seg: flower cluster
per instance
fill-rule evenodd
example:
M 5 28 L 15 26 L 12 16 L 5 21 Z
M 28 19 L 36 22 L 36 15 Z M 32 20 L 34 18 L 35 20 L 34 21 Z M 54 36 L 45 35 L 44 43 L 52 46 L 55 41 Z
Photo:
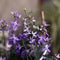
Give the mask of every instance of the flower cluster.
M 46 60 L 50 60 L 46 57 L 48 57 L 49 53 L 51 53 L 50 47 L 51 47 L 50 41 L 51 39 L 46 28 L 48 28 L 46 27 L 50 25 L 45 23 L 47 22 L 43 21 L 42 20 L 42 25 L 41 26 L 37 26 L 36 23 L 36 21 L 34 17 L 25 16 L 27 17 L 23 18 L 22 17 L 22 15 L 16 11 L 14 11 L 10 13 L 14 16 L 15 19 L 12 21 L 11 20 L 9 24 L 5 24 L 2 19 L 2 21 L 0 21 L 1 25 L 0 23 L 1 27 L 3 23 L 3 26 L 5 26 L 9 28 L 7 30 L 9 31 L 7 40 L 7 44 L 8 46 L 7 47 L 11 48 L 9 49 L 11 54 L 11 50 L 12 51 L 16 54 L 21 57 L 20 59 L 21 60 L 21 58 L 24 60 L 27 59 L 25 60 L 30 60 L 28 59 L 33 60 L 34 60 L 33 57 L 34 55 L 35 60 L 44 60 L 42 59 Z M 19 27 L 20 29 L 22 26 L 21 22 L 19 22 L 20 18 L 22 18 L 23 20 L 24 22 L 23 21 L 24 26 L 23 30 L 20 34 L 19 30 L 20 31 Z M 60 54 L 56 55 L 53 57 L 57 58 L 60 58 Z M 37 56 L 38 54 L 36 52 L 40 53 L 39 54 L 38 58 Z M 49 58 L 52 60 L 54 59 L 52 59 L 51 58 L 51 57 Z M 7 29 L 2 29 L 5 30 Z M 38 52 L 39 51 L 41 52 Z

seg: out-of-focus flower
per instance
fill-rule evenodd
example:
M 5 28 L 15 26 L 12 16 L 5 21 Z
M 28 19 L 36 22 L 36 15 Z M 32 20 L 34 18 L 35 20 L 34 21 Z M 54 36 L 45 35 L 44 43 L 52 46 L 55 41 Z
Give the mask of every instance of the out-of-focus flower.
M 49 42 L 50 38 L 49 38 L 49 35 L 47 31 L 46 27 L 49 26 L 49 24 L 46 24 L 46 22 L 45 21 L 42 21 L 42 25 L 41 26 L 35 25 L 36 22 L 36 20 L 34 19 L 34 17 L 32 18 L 31 15 L 29 15 L 29 12 L 28 12 L 25 9 L 26 17 L 25 18 L 23 18 L 23 21 L 24 21 L 24 29 L 22 33 L 18 33 L 16 34 L 16 32 L 18 30 L 18 27 L 22 26 L 21 25 L 18 20 L 19 18 L 21 18 L 21 14 L 16 11 L 11 12 L 12 15 L 14 15 L 14 17 L 15 18 L 14 21 L 11 21 L 11 27 L 10 27 L 11 32 L 13 32 L 13 33 L 10 33 L 10 35 L 9 35 L 8 39 L 9 39 L 9 42 L 11 41 L 12 44 L 11 45 L 12 45 L 12 47 L 14 47 L 16 49 L 14 50 L 18 54 L 20 55 L 21 54 L 21 56 L 25 56 L 26 54 L 30 56 L 32 54 L 34 55 L 37 51 L 34 51 L 34 48 L 37 47 L 36 49 L 38 48 L 39 49 L 42 51 L 42 56 L 41 56 L 40 60 L 42 60 L 46 58 L 45 56 L 46 54 L 51 52 L 50 49 L 49 49 L 51 45 L 47 43 Z M 31 26 L 32 26 L 31 23 L 33 24 L 33 28 L 37 29 L 37 30 L 33 30 L 31 29 Z M 7 47 L 11 47 L 7 44 Z M 31 20 L 31 22 L 27 20 Z M 46 34 L 44 35 L 45 32 Z M 39 31 L 41 32 L 39 33 Z M 42 48 L 40 49 L 40 47 Z M 42 33 L 40 34 L 40 33 Z M 31 25 L 31 26 L 30 26 Z M 16 35 L 15 35 L 16 34 Z M 34 53 L 34 54 L 33 53 Z
M 44 40 L 40 40 L 39 38 L 38 42 L 39 46 L 42 42 L 42 44 L 45 44 L 45 41 Z
M 45 25 L 46 27 L 51 25 L 47 24 L 46 23 L 44 20 L 42 23 L 44 27 Z
M 60 54 L 55 54 L 55 56 L 59 59 L 60 58 Z
M 46 32 L 47 32 L 47 29 L 45 28 L 42 29 Z
M 19 35 L 20 39 L 21 40 L 25 38 L 29 39 L 27 37 L 29 36 L 25 33 L 23 34 L 21 34 Z
M 11 11 L 11 14 L 19 18 L 23 17 L 22 16 L 19 12 L 15 11 Z
M 10 42 L 8 40 L 6 43 L 7 50 L 11 50 L 10 49 L 12 45 L 8 43 Z
M 49 44 L 45 45 L 45 47 L 41 50 L 44 51 L 51 52 L 49 48 L 51 45 L 50 44 L 48 45 Z
M 45 36 L 44 38 L 44 35 L 38 35 L 38 37 L 40 40 L 44 40 Z
M 37 26 L 33 25 L 33 28 L 36 29 L 37 29 Z
M 32 21 L 34 24 L 36 21 L 33 16 Z
M 33 37 L 37 37 L 37 31 L 35 32 L 32 31 L 32 33 Z
M 38 41 L 39 46 L 41 43 L 44 44 L 45 44 L 44 38 L 45 39 L 44 35 L 38 35 L 39 40 Z
M 24 26 L 24 30 L 25 34 L 31 34 L 30 26 Z
M 21 54 L 23 56 L 27 54 L 25 53 L 27 53 L 24 49 Z
M 26 18 L 22 19 L 24 20 L 24 32 L 25 32 L 29 33 L 30 31 L 30 27 L 27 23 L 27 19 Z
M 37 21 L 33 19 L 32 22 L 36 22 Z
M 11 21 L 11 24 L 14 31 L 16 31 L 19 26 L 20 26 L 22 25 L 17 22 L 19 21 Z
M 13 35 L 8 38 L 12 40 L 15 45 L 17 40 L 18 42 L 19 40 L 17 36 L 15 36 L 15 35 L 14 33 Z
M 35 44 L 35 39 L 31 38 L 30 37 L 30 42 L 28 43 L 32 44 Z
M 2 60 L 2 57 L 0 57 L 0 60 Z
M 44 30 L 38 26 L 37 25 L 37 29 L 41 31 Z
M 24 24 L 25 26 L 28 25 L 25 21 Z
M 19 53 L 21 48 L 21 45 L 19 44 L 17 45 L 16 46 L 16 53 Z
M 25 26 L 24 31 L 25 32 L 29 32 L 30 30 L 29 29 L 30 27 Z
M 52 38 L 47 37 L 43 40 L 48 41 L 52 40 L 50 39 Z
M 23 19 L 26 23 L 27 19 L 27 18 L 23 18 Z
M 5 21 L 3 17 L 0 21 L 0 30 L 3 31 L 8 31 L 8 26 L 9 26 L 7 21 L 6 20 Z

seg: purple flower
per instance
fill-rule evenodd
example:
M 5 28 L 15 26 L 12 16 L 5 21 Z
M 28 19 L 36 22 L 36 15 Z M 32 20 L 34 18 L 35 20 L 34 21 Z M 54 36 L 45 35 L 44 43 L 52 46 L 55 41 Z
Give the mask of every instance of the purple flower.
M 31 38 L 30 39 L 29 43 L 31 44 L 35 44 L 35 39 Z
M 46 23 L 44 20 L 42 23 L 44 27 L 45 25 L 46 27 L 51 25 L 47 24 Z
M 31 22 L 30 21 L 28 22 L 28 19 L 30 19 L 30 17 L 28 16 L 26 18 L 23 18 L 24 21 L 24 29 L 22 33 L 19 33 L 17 31 L 19 26 L 20 27 L 21 25 L 18 20 L 19 20 L 19 18 L 21 18 L 21 14 L 16 11 L 11 12 L 12 15 L 14 15 L 14 17 L 15 19 L 13 21 L 11 21 L 11 23 L 10 23 L 11 25 L 9 26 L 9 29 L 10 29 L 9 32 L 11 35 L 9 35 L 8 39 L 10 39 L 9 41 L 11 41 L 12 42 L 12 45 L 10 46 L 10 45 L 9 46 L 7 41 L 7 47 L 11 47 L 11 48 L 14 47 L 15 48 L 15 51 L 17 54 L 21 54 L 22 56 L 25 56 L 26 54 L 28 55 L 32 55 L 33 54 L 34 55 L 36 53 L 37 50 L 35 52 L 34 49 L 37 46 L 37 48 L 36 49 L 38 49 L 39 48 L 40 49 L 40 46 L 43 53 L 42 53 L 42 56 L 41 57 L 40 60 L 42 60 L 46 58 L 45 56 L 46 54 L 51 52 L 50 49 L 49 49 L 51 45 L 50 44 L 47 44 L 51 38 L 49 38 L 49 35 L 47 29 L 45 27 L 49 26 L 49 24 L 46 24 L 46 22 L 45 21 L 42 21 L 42 24 L 41 27 L 34 24 L 36 23 L 36 20 L 34 19 L 34 17 L 32 17 Z M 31 29 L 31 26 L 30 27 L 31 23 L 33 24 L 33 28 L 35 28 L 35 30 L 33 30 Z M 56 57 L 58 57 L 59 59 L 60 55 L 56 55 Z M 42 33 L 42 34 L 39 34 L 39 31 L 42 31 L 40 33 Z M 46 33 L 46 35 L 44 35 L 44 32 Z M 16 33 L 17 32 L 17 35 L 15 35 Z M 37 28 L 38 30 L 36 31 Z M 11 32 L 13 32 L 12 34 Z M 29 12 L 28 15 L 29 15 Z M 38 31 L 38 30 L 40 30 Z M 17 36 L 17 35 L 19 35 Z M 12 47 L 11 46 L 12 46 Z M 27 53 L 28 53 L 28 54 Z
M 48 37 L 47 37 L 43 40 L 46 41 L 50 41 L 52 39 Z
M 33 37 L 37 37 L 37 32 L 33 32 L 32 30 L 32 33 Z
M 26 23 L 28 22 L 24 21 L 24 32 L 28 31 L 26 32 L 28 32 L 30 28 L 30 26 Z
M 11 11 L 11 14 L 19 18 L 23 17 L 22 16 L 19 12 L 15 11 Z
M 28 25 L 25 21 L 24 24 L 24 26 L 27 26 Z
M 7 40 L 6 45 L 8 51 L 10 49 L 12 45 L 8 43 L 10 42 L 8 41 Z
M 11 21 L 12 27 L 15 32 L 19 26 L 20 26 L 22 25 L 17 22 L 19 21 Z
M 45 44 L 45 41 L 43 40 L 38 40 L 38 44 L 40 45 L 41 43 L 44 44 Z
M 36 21 L 33 16 L 32 21 L 34 24 Z
M 26 35 L 31 34 L 30 26 L 24 26 L 24 30 L 25 34 L 28 34 Z
M 51 45 L 49 44 L 50 45 L 45 45 L 45 46 L 42 51 L 44 51 L 51 52 L 49 48 Z
M 29 29 L 30 27 L 25 26 L 24 32 L 27 32 L 25 31 L 29 32 Z
M 21 54 L 23 57 L 26 53 L 26 51 L 24 49 Z
M 47 29 L 45 28 L 43 28 L 46 33 L 47 31 Z
M 19 36 L 20 40 L 27 38 L 28 40 L 27 36 L 28 38 L 27 34 L 23 33 L 25 34 L 20 34 Z
M 21 45 L 19 43 L 18 45 L 17 43 L 16 48 L 19 48 L 19 51 L 21 49 Z
M 43 43 L 41 44 L 45 44 L 45 40 L 44 42 L 45 36 L 43 35 L 38 35 L 39 41 L 38 39 L 38 44 Z
M 60 54 L 56 54 L 54 55 L 58 58 L 60 58 Z
M 19 40 L 17 36 L 15 36 L 15 35 L 14 33 L 11 37 L 8 38 L 12 40 L 15 45 L 17 40 L 18 42 Z
M 16 46 L 16 53 L 19 53 L 21 48 L 21 45 L 19 44 L 17 45 Z

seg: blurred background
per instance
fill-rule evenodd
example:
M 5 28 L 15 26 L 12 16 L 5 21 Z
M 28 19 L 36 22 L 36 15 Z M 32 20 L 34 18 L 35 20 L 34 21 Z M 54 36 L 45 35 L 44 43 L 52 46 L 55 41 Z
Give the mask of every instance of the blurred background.
M 51 25 L 48 30 L 50 34 L 51 38 L 52 36 L 52 42 L 51 40 L 52 44 L 52 47 L 53 53 L 60 53 L 60 0 L 41 0 L 43 1 L 43 5 L 41 6 L 40 0 L 0 0 L 0 20 L 3 16 L 6 20 L 10 20 L 13 19 L 12 15 L 9 13 L 12 11 L 16 11 L 16 10 L 20 12 L 23 16 L 25 16 L 24 12 L 24 8 L 26 8 L 32 10 L 33 14 L 31 15 L 35 16 L 36 21 L 37 19 L 37 24 L 40 25 L 41 21 L 40 17 L 40 13 L 41 9 L 43 9 L 45 13 L 45 18 L 46 22 L 50 24 Z M 0 49 L 1 48 L 5 49 L 5 46 L 4 48 L 3 43 L 1 43 L 2 40 L 0 38 Z M 2 34 L 0 31 L 0 36 L 1 38 Z M 21 21 L 22 21 L 22 20 L 21 19 Z

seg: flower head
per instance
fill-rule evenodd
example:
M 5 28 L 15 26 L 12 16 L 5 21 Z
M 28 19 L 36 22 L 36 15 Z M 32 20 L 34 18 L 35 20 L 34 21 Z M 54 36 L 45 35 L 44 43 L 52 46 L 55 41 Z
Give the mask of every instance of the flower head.
M 8 31 L 8 26 L 9 26 L 7 21 L 6 20 L 5 21 L 3 17 L 0 21 L 0 30 L 3 31 Z
M 17 44 L 15 43 L 20 40 L 18 38 L 14 33 L 13 35 L 8 38 L 13 41 L 13 44 Z
M 17 22 L 19 21 L 11 21 L 12 28 L 15 32 L 19 26 L 20 26 L 22 25 Z
M 32 31 L 32 33 L 33 37 L 37 37 L 37 31 L 35 32 Z
M 44 20 L 42 23 L 44 27 L 45 25 L 46 27 L 51 25 L 47 24 L 46 23 Z
M 60 54 L 56 54 L 54 55 L 58 58 L 60 58 Z
M 49 44 L 45 45 L 45 48 L 44 46 L 43 51 L 51 52 L 49 48 L 51 45 L 50 44 L 48 45 Z
M 11 11 L 11 14 L 19 18 L 23 17 L 22 16 L 19 12 L 15 11 Z

